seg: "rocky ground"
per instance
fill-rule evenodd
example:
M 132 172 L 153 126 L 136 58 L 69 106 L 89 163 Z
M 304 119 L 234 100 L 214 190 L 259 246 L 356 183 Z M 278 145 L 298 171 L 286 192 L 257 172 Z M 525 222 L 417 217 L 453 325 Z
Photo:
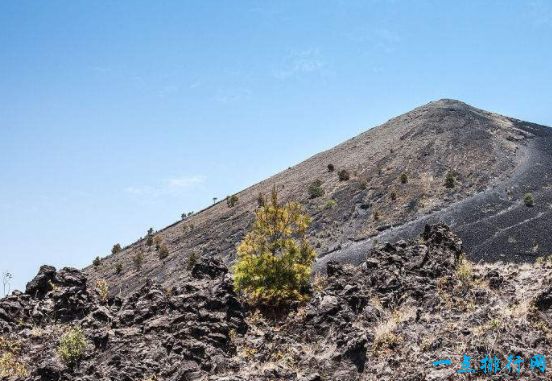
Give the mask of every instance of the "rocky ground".
M 418 239 L 375 247 L 359 267 L 329 262 L 326 274 L 314 277 L 310 302 L 288 308 L 257 310 L 240 302 L 233 290 L 231 276 L 223 263 L 205 256 L 180 274 L 174 287 L 166 288 L 150 281 L 134 293 L 123 297 L 112 296 L 105 300 L 105 294 L 90 287 L 84 274 L 78 270 L 43 267 L 24 293 L 16 292 L 0 301 L 0 373 L 5 380 L 53 381 L 58 380 L 165 380 L 169 381 L 200 380 L 403 380 L 504 379 L 550 379 L 550 375 L 530 366 L 530 358 L 537 354 L 551 357 L 552 321 L 552 264 L 545 260 L 535 264 L 473 264 L 464 259 L 460 240 L 444 225 L 428 226 Z M 61 361 L 57 350 L 61 336 L 75 325 L 82 328 L 88 344 L 81 360 L 70 367 Z M 508 355 L 520 355 L 525 361 L 520 375 L 503 370 L 495 375 L 482 373 L 479 361 L 488 355 L 499 357 L 501 369 L 506 367 Z M 457 374 L 464 354 L 472 357 L 471 366 L 479 371 L 471 376 Z M 451 359 L 452 365 L 433 366 L 433 361 Z M 20 375 L 14 377 L 1 372 L 7 369 Z

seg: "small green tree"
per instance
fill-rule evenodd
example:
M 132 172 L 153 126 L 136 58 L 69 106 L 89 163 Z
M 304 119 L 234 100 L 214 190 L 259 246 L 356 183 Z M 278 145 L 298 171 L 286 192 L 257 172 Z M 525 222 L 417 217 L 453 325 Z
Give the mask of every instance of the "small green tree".
M 523 199 L 526 206 L 530 207 L 534 206 L 534 198 L 532 194 L 533 193 L 527 193 L 524 195 L 524 199 Z
M 445 186 L 450 189 L 455 187 L 456 181 L 454 174 L 452 171 L 449 171 L 446 176 L 445 179 Z
M 237 260 L 234 270 L 234 279 L 236 290 L 243 293 L 253 302 L 274 305 L 283 304 L 292 300 L 305 300 L 315 255 L 315 252 L 306 239 L 306 231 L 310 223 L 310 218 L 303 212 L 302 208 L 298 203 L 292 202 L 282 205 L 278 203 L 276 190 L 273 190 L 270 203 L 256 211 L 256 219 L 251 231 L 247 234 L 237 249 Z
M 63 362 L 68 365 L 71 366 L 75 365 L 82 357 L 86 349 L 87 343 L 86 337 L 80 328 L 74 327 L 67 331 L 61 338 L 58 347 L 58 353 Z
M 348 171 L 344 169 L 339 171 L 338 170 L 338 175 L 339 181 L 348 181 L 350 179 L 350 175 Z
M 122 252 L 122 248 L 120 244 L 118 243 L 116 243 L 113 247 L 111 251 L 113 253 L 111 254 L 116 254 L 120 252 L 121 250 Z
M 122 263 L 117 263 L 115 267 L 115 270 L 116 274 L 121 274 L 123 269 L 123 267 Z
M 406 173 L 402 173 L 400 176 L 400 181 L 402 184 L 406 184 L 408 181 L 408 177 Z
M 333 172 L 335 169 L 334 165 L 333 164 L 329 164 L 328 163 L 327 168 L 329 172 Z
M 227 206 L 231 208 L 235 206 L 238 203 L 239 199 L 237 195 L 233 195 L 231 196 L 227 196 L 226 200 L 227 204 Z
M 144 261 L 144 256 L 142 252 L 140 250 L 138 253 L 137 252 L 133 258 L 133 262 L 136 269 L 138 271 L 141 269 Z
M 162 243 L 159 248 L 158 255 L 159 259 L 163 260 L 169 256 L 169 250 L 166 244 Z
M 190 255 L 188 256 L 186 265 L 186 269 L 190 271 L 192 270 L 194 266 L 198 263 L 199 259 L 199 256 L 197 252 L 193 251 L 192 251 Z
M 95 268 L 96 266 L 96 268 L 100 266 L 101 262 L 101 260 L 99 256 L 97 256 L 93 261 L 92 263 Z
M 257 201 L 258 207 L 262 207 L 265 206 L 266 200 L 265 202 L 265 198 L 263 194 L 264 193 L 259 192 L 258 196 L 257 197 Z
M 309 198 L 313 199 L 324 195 L 324 191 L 322 187 L 322 181 L 320 180 L 316 180 L 310 184 L 308 188 L 308 190 Z
M 109 286 L 106 280 L 104 279 L 100 279 L 96 281 L 96 286 L 95 291 L 97 292 L 99 299 L 101 303 L 105 303 L 108 301 L 109 295 Z

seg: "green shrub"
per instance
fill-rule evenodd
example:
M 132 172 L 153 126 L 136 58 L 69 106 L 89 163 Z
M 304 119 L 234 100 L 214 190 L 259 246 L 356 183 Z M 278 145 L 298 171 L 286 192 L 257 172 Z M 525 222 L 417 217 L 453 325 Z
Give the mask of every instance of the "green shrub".
M 115 267 L 115 271 L 117 275 L 118 274 L 122 273 L 123 267 L 122 263 L 117 263 Z
M 184 220 L 192 216 L 193 216 L 194 212 L 192 211 L 190 212 L 185 213 L 187 212 L 185 212 L 181 214 L 181 219 Z
M 257 197 L 257 203 L 258 207 L 263 207 L 265 204 L 265 199 L 264 195 L 260 192 Z
M 153 245 L 154 241 L 153 242 L 153 237 L 152 235 L 148 235 L 146 241 L 146 246 L 148 246 L 148 247 Z
M 350 175 L 348 171 L 344 169 L 339 171 L 338 170 L 338 175 L 339 181 L 348 181 L 350 179 Z
M 92 263 L 94 267 L 99 267 L 101 263 L 101 260 L 99 256 L 97 256 L 93 261 Z
M 375 221 L 379 221 L 380 217 L 380 215 L 379 210 L 378 212 L 377 210 L 373 212 L 373 217 Z
M 530 207 L 534 206 L 534 198 L 532 194 L 533 193 L 526 193 L 524 196 L 523 200 L 526 206 Z
M 188 271 L 191 271 L 193 268 L 197 263 L 199 259 L 199 255 L 194 251 L 192 251 L 192 253 L 188 256 L 187 260 L 187 263 L 186 267 Z
M 454 188 L 456 183 L 456 180 L 453 172 L 449 171 L 446 176 L 445 179 L 445 184 L 446 188 Z
M 122 251 L 121 245 L 118 243 L 116 243 L 113 247 L 111 251 L 112 254 L 116 254 L 120 252 L 121 251 Z
M 87 341 L 84 334 L 80 328 L 74 327 L 65 333 L 61 338 L 57 350 L 60 357 L 64 363 L 70 366 L 74 365 L 81 359 L 84 354 L 87 345 Z
M 160 248 L 162 242 L 162 238 L 158 235 L 153 238 L 153 241 L 155 245 L 155 249 L 158 251 Z
M 406 173 L 402 173 L 400 176 L 400 181 L 402 184 L 406 184 L 408 181 L 408 177 Z
M 133 262 L 136 269 L 137 270 L 139 271 L 142 267 L 144 260 L 144 256 L 142 252 L 140 250 L 138 253 L 137 252 L 133 258 Z
M 231 208 L 235 206 L 238 203 L 239 199 L 237 195 L 233 195 L 231 196 L 227 196 L 226 198 L 227 206 Z
M 303 212 L 302 208 L 298 203 L 292 202 L 282 205 L 278 204 L 277 193 L 273 190 L 270 204 L 256 210 L 256 219 L 251 230 L 239 245 L 237 251 L 237 261 L 234 267 L 234 282 L 237 291 L 243 293 L 252 302 L 273 305 L 284 304 L 293 300 L 305 300 L 315 257 L 315 252 L 306 239 L 306 231 L 310 223 L 310 218 Z
M 163 243 L 164 244 L 161 244 L 159 248 L 158 255 L 159 259 L 163 260 L 169 256 L 169 250 L 167 246 Z
M 335 169 L 334 165 L 333 164 L 329 164 L 328 163 L 327 168 L 329 172 L 333 172 Z
M 321 180 L 316 180 L 310 184 L 308 188 L 308 190 L 309 198 L 313 199 L 324 195 L 324 191 L 322 187 L 322 183 Z
M 7 336 L 0 336 L 0 379 L 4 380 L 9 379 L 9 380 L 14 379 L 28 379 L 29 372 L 27 366 L 21 359 L 21 344 L 17 341 L 8 339 Z
M 337 202 L 335 200 L 331 199 L 327 201 L 325 205 L 325 209 L 330 209 L 334 208 L 337 204 Z
M 19 359 L 17 355 L 11 352 L 5 352 L 0 355 L 0 379 L 4 380 L 13 379 L 9 377 L 14 377 L 14 379 L 27 379 L 29 372 L 25 364 Z
M 391 192 L 390 197 L 391 200 L 394 201 L 397 199 L 397 196 L 395 192 Z
M 108 301 L 109 293 L 109 287 L 107 281 L 104 279 L 100 279 L 96 281 L 96 287 L 95 289 L 99 297 L 101 303 L 105 303 Z

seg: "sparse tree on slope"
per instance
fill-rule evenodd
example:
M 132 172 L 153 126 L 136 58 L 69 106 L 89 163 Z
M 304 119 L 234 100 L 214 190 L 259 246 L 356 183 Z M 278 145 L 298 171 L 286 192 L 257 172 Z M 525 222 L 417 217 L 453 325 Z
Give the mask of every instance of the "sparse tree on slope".
M 315 252 L 306 239 L 306 231 L 310 223 L 310 218 L 304 213 L 300 204 L 293 202 L 282 205 L 278 204 L 277 193 L 273 190 L 270 202 L 256 210 L 256 219 L 252 228 L 238 247 L 237 252 L 238 259 L 234 269 L 234 279 L 236 290 L 245 294 L 252 302 L 275 305 L 282 304 L 294 300 L 304 300 L 306 296 L 315 256 Z

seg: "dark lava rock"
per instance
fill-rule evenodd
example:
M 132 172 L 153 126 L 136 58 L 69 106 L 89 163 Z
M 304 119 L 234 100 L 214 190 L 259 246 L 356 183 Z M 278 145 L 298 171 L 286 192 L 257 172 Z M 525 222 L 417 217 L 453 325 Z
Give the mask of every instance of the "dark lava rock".
M 56 270 L 54 266 L 42 265 L 38 273 L 26 286 L 26 293 L 35 297 L 40 298 L 44 296 L 51 288 L 51 284 L 55 278 Z
M 42 266 L 38 275 L 29 283 L 26 294 L 15 294 L 0 300 L 0 330 L 21 341 L 22 350 L 30 367 L 29 381 L 108 380 L 142 380 L 152 376 L 157 380 L 199 380 L 208 372 L 218 372 L 234 365 L 231 359 L 235 352 L 232 336 L 247 329 L 244 310 L 233 290 L 231 278 L 227 277 L 228 270 L 221 262 L 213 259 L 202 259 L 194 267 L 191 274 L 184 274 L 180 284 L 169 290 L 149 280 L 142 288 L 118 303 L 106 304 L 94 293 L 89 293 L 87 289 L 87 279 L 79 270 L 68 268 L 57 271 L 53 267 Z M 60 362 L 57 352 L 59 337 L 72 326 L 81 326 L 89 344 L 84 357 L 76 366 L 67 368 Z M 39 337 L 22 333 L 24 329 L 29 332 L 31 327 L 40 332 Z

